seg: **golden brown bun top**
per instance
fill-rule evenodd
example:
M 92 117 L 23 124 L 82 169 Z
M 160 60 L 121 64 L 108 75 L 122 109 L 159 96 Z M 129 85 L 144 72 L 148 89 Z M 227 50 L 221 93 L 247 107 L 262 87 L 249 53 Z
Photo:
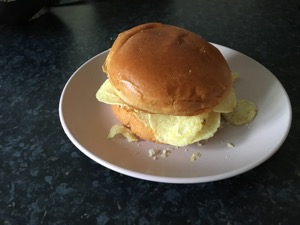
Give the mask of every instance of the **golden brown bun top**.
M 231 72 L 222 54 L 212 45 L 194 33 L 178 27 L 156 23 L 147 23 L 133 28 L 119 34 L 112 47 L 103 67 L 103 71 L 108 74 L 109 79 L 112 85 L 121 99 L 134 108 L 148 112 L 155 113 L 173 115 L 193 115 L 209 111 L 220 102 L 231 86 Z

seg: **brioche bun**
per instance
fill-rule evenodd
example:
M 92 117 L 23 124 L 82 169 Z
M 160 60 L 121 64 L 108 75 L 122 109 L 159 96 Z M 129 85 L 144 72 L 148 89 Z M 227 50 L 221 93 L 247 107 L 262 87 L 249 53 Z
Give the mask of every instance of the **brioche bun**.
M 229 91 L 232 85 L 231 72 L 224 58 L 217 48 L 212 45 L 199 36 L 189 31 L 178 27 L 156 23 L 147 23 L 133 28 L 119 34 L 112 47 L 103 66 L 103 70 L 108 76 L 110 82 L 115 89 L 118 96 L 127 104 L 135 109 L 150 113 L 186 116 L 209 112 L 219 103 Z

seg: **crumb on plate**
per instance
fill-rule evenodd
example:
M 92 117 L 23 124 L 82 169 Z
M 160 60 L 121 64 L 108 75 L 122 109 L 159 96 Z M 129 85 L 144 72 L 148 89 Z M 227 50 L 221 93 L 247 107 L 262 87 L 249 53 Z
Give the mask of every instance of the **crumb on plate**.
M 229 148 L 234 148 L 234 144 L 233 143 L 229 143 L 228 141 L 227 146 Z
M 190 160 L 193 161 L 198 160 L 196 159 L 202 155 L 199 153 L 193 153 L 191 156 Z

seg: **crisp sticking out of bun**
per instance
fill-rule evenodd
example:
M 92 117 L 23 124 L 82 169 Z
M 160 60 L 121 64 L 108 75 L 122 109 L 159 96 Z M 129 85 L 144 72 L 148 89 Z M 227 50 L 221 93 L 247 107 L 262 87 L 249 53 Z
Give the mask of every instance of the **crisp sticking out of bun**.
M 199 36 L 189 31 L 173 26 L 156 23 L 148 23 L 133 28 L 120 34 L 115 41 L 102 68 L 107 74 L 110 82 L 119 98 L 134 109 L 141 110 L 145 112 L 162 114 L 167 115 L 195 115 L 211 111 L 229 93 L 232 83 L 231 76 L 231 72 L 224 58 L 217 48 L 210 44 Z

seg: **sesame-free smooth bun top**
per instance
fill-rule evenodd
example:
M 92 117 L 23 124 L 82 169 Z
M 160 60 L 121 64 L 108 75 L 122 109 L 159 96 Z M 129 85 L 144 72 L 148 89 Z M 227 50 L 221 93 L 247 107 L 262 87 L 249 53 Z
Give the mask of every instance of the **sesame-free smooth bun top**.
M 219 103 L 228 92 L 232 83 L 230 70 L 224 58 L 217 48 L 210 44 L 199 36 L 189 31 L 178 27 L 156 23 L 147 23 L 133 28 L 119 34 L 112 47 L 103 66 L 103 70 L 108 76 L 110 82 L 119 97 L 126 103 L 133 108 L 147 112 L 154 113 L 172 115 L 194 115 L 210 111 L 215 106 Z

